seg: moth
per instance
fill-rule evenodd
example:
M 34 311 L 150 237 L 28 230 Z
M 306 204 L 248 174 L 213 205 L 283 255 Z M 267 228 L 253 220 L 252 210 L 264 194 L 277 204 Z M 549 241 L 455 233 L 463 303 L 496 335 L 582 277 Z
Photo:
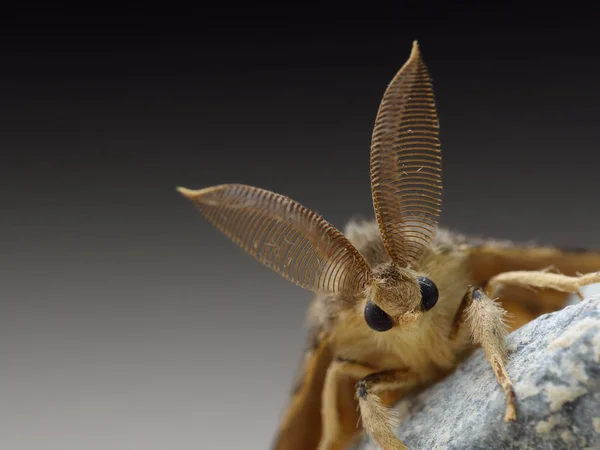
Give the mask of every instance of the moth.
M 385 90 L 375 121 L 370 154 L 370 174 L 375 220 L 349 223 L 343 233 L 315 212 L 285 196 L 249 185 L 225 184 L 195 190 L 179 187 L 179 192 L 190 199 L 207 220 L 251 255 L 284 277 L 316 294 L 308 310 L 310 329 L 307 348 L 297 382 L 273 444 L 273 450 L 331 450 L 348 448 L 366 431 L 384 450 L 407 449 L 394 432 L 394 417 L 389 408 L 403 396 L 439 381 L 478 346 L 482 347 L 505 397 L 504 421 L 517 421 L 518 402 L 505 365 L 508 357 L 504 341 L 505 333 L 542 314 L 562 308 L 568 293 L 578 293 L 580 287 L 600 280 L 600 253 L 468 237 L 438 226 L 442 203 L 442 172 L 438 117 L 431 77 L 415 40 L 409 57 Z

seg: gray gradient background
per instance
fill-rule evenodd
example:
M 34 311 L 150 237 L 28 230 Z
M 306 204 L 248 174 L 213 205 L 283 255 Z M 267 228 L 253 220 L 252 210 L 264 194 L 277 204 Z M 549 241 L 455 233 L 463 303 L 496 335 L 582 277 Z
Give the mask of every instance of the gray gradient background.
M 418 38 L 435 83 L 441 123 L 445 185 L 443 223 L 461 231 L 492 236 L 600 248 L 598 193 L 600 70 L 595 12 L 584 7 L 550 10 L 505 3 L 500 7 L 474 7 L 468 2 L 449 2 L 444 9 L 427 12 L 406 6 L 388 10 L 348 9 L 341 11 L 198 10 L 177 15 L 145 9 L 74 17 L 46 11 L 2 18 L 0 49 L 1 248 L 0 319 L 0 449 L 267 449 L 281 414 L 304 343 L 304 316 L 310 295 L 254 261 L 208 225 L 174 189 L 178 185 L 196 188 L 223 182 L 243 182 L 283 193 L 318 211 L 339 228 L 354 215 L 372 216 L 368 169 L 369 146 L 373 122 L 383 90 L 408 56 L 413 38 Z

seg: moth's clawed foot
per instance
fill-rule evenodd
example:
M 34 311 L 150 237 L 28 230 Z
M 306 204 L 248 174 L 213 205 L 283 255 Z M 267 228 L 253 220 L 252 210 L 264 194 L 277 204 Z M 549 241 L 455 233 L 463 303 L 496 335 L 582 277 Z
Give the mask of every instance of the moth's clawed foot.
M 506 401 L 506 405 L 504 419 L 505 422 L 516 422 L 517 418 L 516 397 L 512 383 L 505 391 Z

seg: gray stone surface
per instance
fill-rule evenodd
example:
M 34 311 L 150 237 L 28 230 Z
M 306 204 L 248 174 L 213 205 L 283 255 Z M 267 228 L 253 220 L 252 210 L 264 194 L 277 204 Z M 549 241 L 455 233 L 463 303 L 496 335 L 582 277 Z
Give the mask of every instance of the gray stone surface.
M 401 421 L 396 433 L 410 449 L 447 449 L 451 450 L 508 449 L 600 449 L 600 297 L 598 285 L 584 289 L 585 294 L 594 296 L 553 314 L 545 315 L 509 335 L 506 340 L 510 355 L 507 369 L 514 383 L 517 397 L 518 419 L 516 423 L 503 422 L 504 396 L 489 364 L 480 350 L 467 359 L 454 373 L 440 383 L 413 397 L 402 401 L 396 407 Z M 356 449 L 372 450 L 380 448 L 373 442 L 365 440 Z

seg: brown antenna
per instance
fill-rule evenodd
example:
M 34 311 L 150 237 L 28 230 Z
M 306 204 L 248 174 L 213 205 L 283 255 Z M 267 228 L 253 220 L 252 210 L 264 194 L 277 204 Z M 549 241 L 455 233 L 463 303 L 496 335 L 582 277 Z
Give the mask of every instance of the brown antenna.
M 410 57 L 388 86 L 380 105 L 373 132 L 371 152 L 371 183 L 375 213 L 386 249 L 396 264 L 406 266 L 419 259 L 434 237 L 441 211 L 442 197 L 441 154 L 438 133 L 438 120 L 432 83 L 426 67 L 421 57 L 417 41 L 414 41 Z
M 254 257 L 289 280 L 312 291 L 333 294 L 345 293 L 354 294 L 361 292 L 371 279 L 371 270 L 362 256 L 342 233 L 317 214 L 287 197 L 260 188 L 239 184 L 224 184 L 199 190 L 178 188 L 179 192 L 193 201 L 198 210 L 218 229 Z

